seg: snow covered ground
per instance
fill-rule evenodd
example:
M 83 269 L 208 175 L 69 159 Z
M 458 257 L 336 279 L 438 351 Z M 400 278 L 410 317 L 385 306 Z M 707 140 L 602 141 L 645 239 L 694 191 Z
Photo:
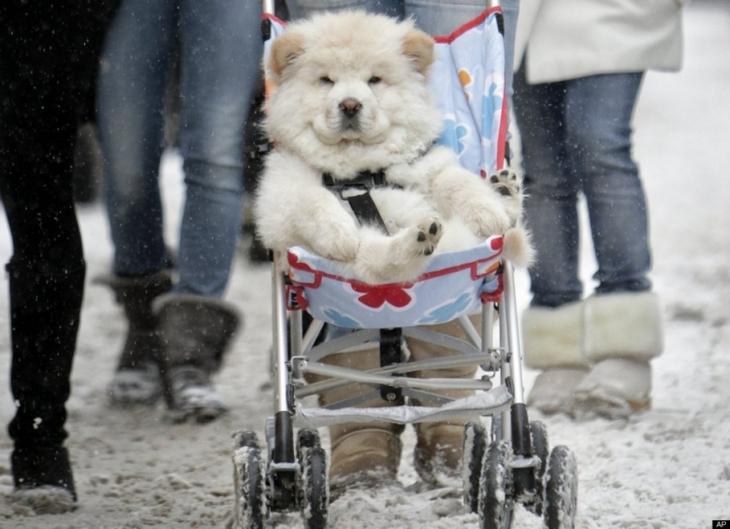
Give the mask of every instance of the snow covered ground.
M 656 287 L 665 302 L 666 352 L 655 363 L 654 409 L 626 421 L 595 420 L 575 423 L 563 417 L 545 417 L 553 444 L 567 444 L 577 453 L 580 475 L 578 529 L 709 529 L 711 519 L 730 518 L 730 351 L 730 144 L 730 5 L 724 1 L 694 1 L 686 11 L 686 64 L 681 74 L 648 74 L 636 117 L 636 152 L 650 199 Z M 217 381 L 233 409 L 229 415 L 211 425 L 170 425 L 161 421 L 161 410 L 122 411 L 109 409 L 104 395 L 124 329 L 121 314 L 106 289 L 89 283 L 93 277 L 108 270 L 110 252 L 106 224 L 100 205 L 79 210 L 87 255 L 89 276 L 73 379 L 73 395 L 69 403 L 69 440 L 81 506 L 74 514 L 34 517 L 6 501 L 13 486 L 8 463 L 11 444 L 3 428 L 0 432 L 0 529 L 52 529 L 223 528 L 232 502 L 231 432 L 242 427 L 261 430 L 272 403 L 271 392 L 260 388 L 267 379 L 267 354 L 270 343 L 269 274 L 265 268 L 251 268 L 242 258 L 237 261 L 228 297 L 245 313 L 245 325 Z M 410 461 L 414 439 L 408 432 L 400 478 L 404 486 L 348 493 L 332 504 L 330 528 L 341 529 L 380 527 L 431 529 L 476 529 L 477 516 L 464 513 L 454 489 L 419 491 Z M 13 413 L 8 384 L 9 350 L 7 296 L 0 294 L 0 423 L 6 424 Z M 165 186 L 168 191 L 168 211 L 176 211 L 181 196 L 179 159 L 172 154 L 165 159 Z M 517 513 L 515 528 L 540 528 L 540 520 L 522 510 Z M 12 250 L 6 226 L 0 227 L 0 261 L 7 261 Z M 280 527 L 291 529 L 302 527 L 297 514 L 276 519 Z M 526 281 L 521 277 L 522 303 L 526 303 Z M 172 241 L 176 219 L 169 218 Z M 529 383 L 536 373 L 526 373 Z

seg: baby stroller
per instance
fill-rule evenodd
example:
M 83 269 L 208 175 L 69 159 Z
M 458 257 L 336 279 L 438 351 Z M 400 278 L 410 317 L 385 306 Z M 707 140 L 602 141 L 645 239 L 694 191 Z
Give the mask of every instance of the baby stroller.
M 298 246 L 288 251 L 286 264 L 275 256 L 272 270 L 273 328 L 274 415 L 265 422 L 265 444 L 260 445 L 254 431 L 237 432 L 233 457 L 235 494 L 234 517 L 237 528 L 262 528 L 270 512 L 300 509 L 306 528 L 326 528 L 329 497 L 326 453 L 320 442 L 317 427 L 346 423 L 373 423 L 412 424 L 471 418 L 465 427 L 463 458 L 463 496 L 465 508 L 478 513 L 482 529 L 509 529 L 517 501 L 543 519 L 549 529 L 573 528 L 576 508 L 577 472 L 574 456 L 564 445 L 549 450 L 545 425 L 529 421 L 524 398 L 521 348 L 512 264 L 502 256 L 503 236 L 494 236 L 475 248 L 436 255 L 420 278 L 412 282 L 373 285 L 342 276 L 337 265 Z M 442 142 L 454 148 L 464 166 L 483 177 L 502 168 L 505 156 L 506 110 L 501 10 L 495 5 L 447 37 L 437 37 L 436 58 L 430 79 L 445 118 Z M 356 354 L 369 344 L 379 350 L 379 367 L 363 370 L 326 363 L 321 359 L 336 353 Z M 322 407 L 307 408 L 304 398 L 350 385 L 367 385 L 369 394 L 351 393 Z M 410 339 L 450 349 L 451 356 L 409 360 L 403 343 Z M 466 366 L 479 366 L 484 374 L 479 379 L 415 377 L 407 375 Z M 458 322 L 465 339 L 437 332 L 428 326 Z M 282 28 L 281 22 L 269 13 L 264 22 L 265 36 L 275 38 Z M 384 400 L 384 407 L 358 407 L 375 396 Z M 321 337 L 326 325 L 346 332 Z M 481 310 L 479 331 L 468 316 Z M 464 397 L 448 397 L 444 390 L 459 390 Z M 498 346 L 492 334 L 498 323 Z M 488 429 L 482 418 L 491 416 Z

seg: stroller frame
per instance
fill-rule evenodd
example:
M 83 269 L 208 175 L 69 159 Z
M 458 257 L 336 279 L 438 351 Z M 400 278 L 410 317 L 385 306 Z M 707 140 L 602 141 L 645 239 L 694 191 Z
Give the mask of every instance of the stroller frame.
M 522 367 L 522 351 L 514 285 L 514 270 L 511 263 L 504 260 L 502 270 L 504 286 L 498 302 L 482 301 L 481 338 L 467 316 L 458 319 L 471 343 L 418 327 L 387 329 L 364 329 L 319 345 L 313 345 L 325 323 L 314 319 L 304 334 L 301 307 L 293 307 L 287 326 L 286 276 L 279 258 L 275 256 L 272 271 L 272 290 L 274 313 L 272 361 L 274 377 L 275 415 L 268 420 L 267 439 L 272 456 L 271 470 L 289 471 L 294 451 L 292 430 L 294 425 L 300 422 L 309 427 L 344 422 L 329 414 L 319 414 L 321 419 L 302 419 L 302 410 L 297 410 L 295 399 L 307 396 L 351 382 L 367 384 L 379 387 L 383 401 L 392 402 L 406 396 L 451 401 L 455 399 L 426 393 L 420 390 L 466 389 L 488 391 L 492 389 L 492 382 L 486 377 L 481 380 L 412 378 L 396 376 L 413 371 L 479 365 L 485 372 L 500 373 L 500 383 L 510 394 L 509 402 L 497 402 L 492 410 L 453 407 L 437 416 L 407 421 L 413 423 L 457 417 L 487 415 L 490 410 L 499 413 L 500 418 L 493 434 L 513 445 L 515 456 L 511 464 L 516 468 L 535 468 L 540 462 L 532 453 L 524 394 Z M 329 354 L 342 353 L 377 339 L 381 350 L 381 360 L 389 347 L 402 348 L 399 333 L 439 345 L 449 345 L 461 354 L 415 362 L 391 363 L 376 370 L 367 372 L 324 364 L 316 361 Z M 527 472 L 520 472 L 521 479 L 516 483 L 522 495 L 534 495 L 534 476 Z M 355 401 L 337 402 L 325 408 L 335 409 L 344 405 L 351 406 L 370 399 L 372 395 L 363 395 Z M 307 385 L 304 380 L 306 373 L 327 376 L 328 380 Z M 499 323 L 499 347 L 493 347 L 493 328 L 496 317 Z M 360 408 L 365 417 L 376 408 Z M 387 341 L 395 335 L 398 342 Z
M 547 529 L 573 529 L 576 508 L 577 470 L 574 456 L 565 445 L 549 450 L 546 428 L 540 421 L 529 421 L 524 395 L 521 336 L 516 298 L 514 266 L 500 256 L 501 291 L 481 297 L 481 319 L 478 331 L 466 315 L 457 319 L 468 339 L 464 340 L 423 327 L 365 328 L 321 343 L 318 339 L 326 323 L 315 319 L 304 323 L 304 308 L 292 294 L 292 284 L 282 255 L 273 255 L 272 277 L 273 343 L 271 358 L 275 409 L 265 424 L 266 449 L 261 449 L 254 431 L 238 431 L 234 436 L 234 478 L 235 492 L 234 525 L 241 529 L 263 529 L 270 512 L 300 509 L 307 529 L 325 529 L 330 494 L 327 479 L 327 456 L 320 443 L 316 427 L 347 422 L 385 422 L 408 424 L 458 418 L 473 418 L 465 427 L 463 466 L 464 502 L 467 509 L 479 513 L 480 529 L 511 529 L 515 502 L 519 502 L 536 515 L 543 516 Z M 377 343 L 380 351 L 380 367 L 365 371 L 322 363 L 321 359 L 334 353 L 356 353 L 368 343 L 370 349 Z M 306 409 L 298 400 L 353 383 L 371 386 L 371 393 L 346 398 L 319 408 Z M 457 354 L 408 362 L 403 347 L 406 336 L 450 349 Z M 479 365 L 486 374 L 479 379 L 439 378 L 410 378 L 404 375 L 415 371 L 432 370 Z M 449 389 L 474 390 L 475 397 L 452 399 L 436 392 Z M 360 408 L 356 407 L 378 395 L 383 401 L 397 406 Z M 434 402 L 437 406 L 411 406 L 405 398 Z M 274 0 L 263 0 L 264 13 L 273 14 Z M 308 384 L 304 375 L 315 375 L 328 378 Z M 490 432 L 486 430 L 480 421 L 483 416 L 491 416 Z M 498 1 L 486 0 L 486 8 L 500 5 Z M 496 346 L 494 332 L 495 322 L 499 328 Z M 499 385 L 492 385 L 498 371 Z

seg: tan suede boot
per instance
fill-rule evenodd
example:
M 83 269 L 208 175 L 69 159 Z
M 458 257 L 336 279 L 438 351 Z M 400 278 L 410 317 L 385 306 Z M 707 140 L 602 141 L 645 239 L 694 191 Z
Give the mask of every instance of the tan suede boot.
M 348 487 L 360 484 L 395 480 L 400 462 L 401 446 L 400 434 L 404 430 L 402 425 L 378 422 L 370 423 L 348 423 L 330 426 L 331 453 L 329 474 L 331 493 L 335 496 Z M 330 355 L 322 360 L 328 364 L 365 370 L 379 367 L 379 349 Z M 356 397 L 373 391 L 373 387 L 363 384 L 348 384 L 348 385 L 322 393 L 319 400 L 321 407 L 346 398 Z M 379 407 L 389 405 L 376 393 L 371 400 L 366 401 L 360 407 Z M 310 382 L 324 379 L 324 377 L 307 377 Z
M 420 477 L 425 481 L 432 484 L 442 484 L 460 477 L 463 448 L 464 427 L 467 420 L 456 419 L 447 421 L 416 424 L 417 442 L 414 453 L 414 466 Z M 407 343 L 413 361 L 453 355 L 453 351 L 425 342 L 409 338 Z M 468 366 L 455 368 L 413 372 L 412 376 L 423 378 L 473 378 L 477 368 Z M 467 337 L 458 321 L 454 321 L 429 327 L 430 330 L 447 334 L 468 342 Z M 469 390 L 443 390 L 436 393 L 456 399 L 465 397 L 473 393 Z M 476 329 L 480 329 L 479 316 L 473 316 L 472 321 Z

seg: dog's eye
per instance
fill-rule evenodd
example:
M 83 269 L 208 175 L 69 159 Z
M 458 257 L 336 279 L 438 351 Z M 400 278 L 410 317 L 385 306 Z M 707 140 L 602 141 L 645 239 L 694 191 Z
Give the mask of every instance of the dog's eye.
M 375 76 L 369 77 L 368 84 L 374 85 L 372 84 L 378 84 L 382 81 L 381 77 Z
M 326 85 L 330 85 L 334 84 L 334 82 L 330 77 L 326 76 L 323 76 L 319 78 L 320 85 L 321 84 Z

